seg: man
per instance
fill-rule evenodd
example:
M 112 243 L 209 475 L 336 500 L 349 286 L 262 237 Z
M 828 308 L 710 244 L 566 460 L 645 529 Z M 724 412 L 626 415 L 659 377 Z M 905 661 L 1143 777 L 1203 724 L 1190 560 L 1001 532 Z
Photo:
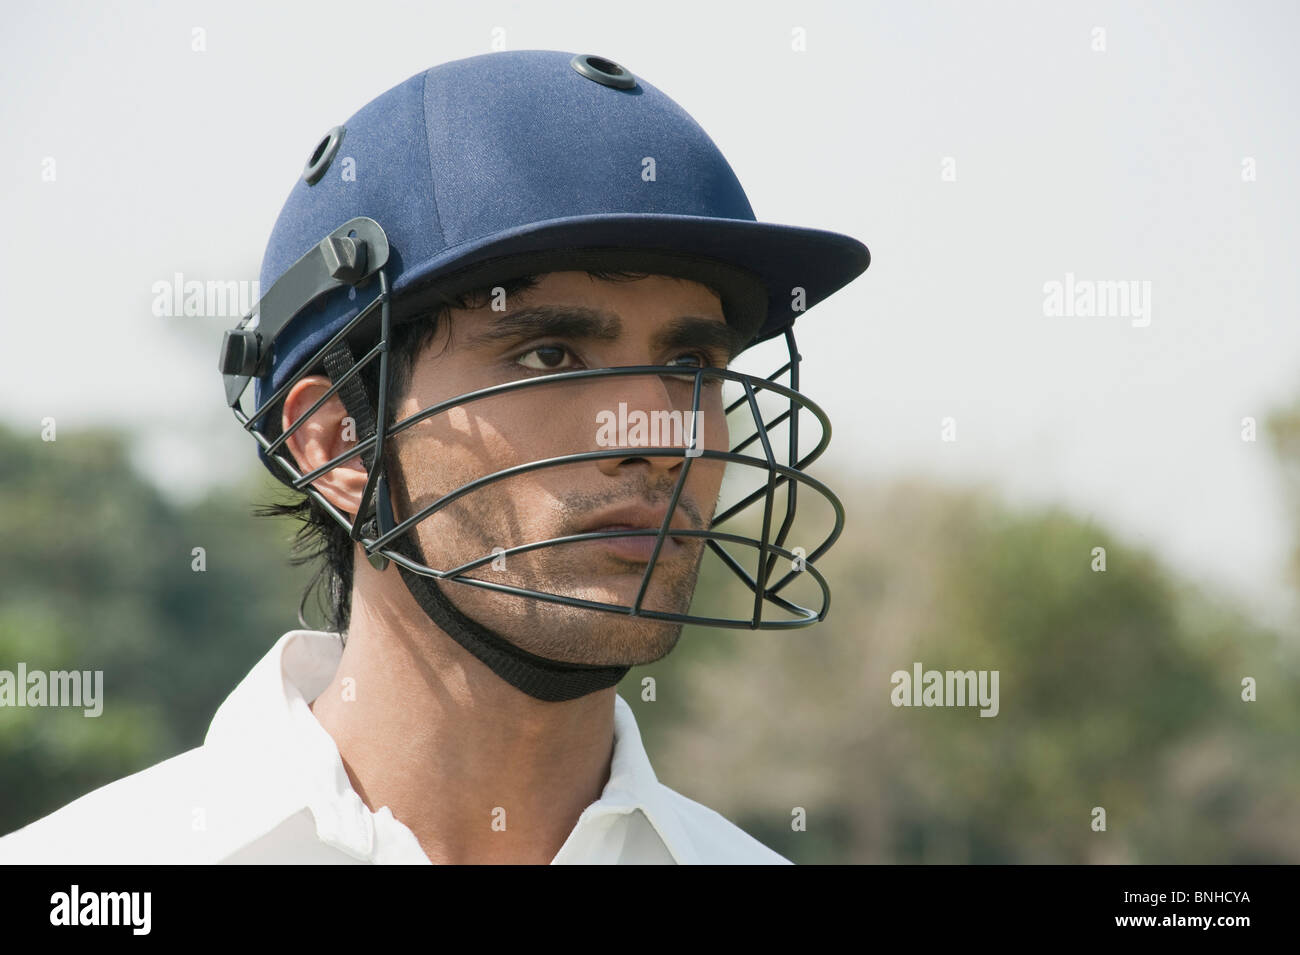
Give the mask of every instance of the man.
M 382 94 L 318 144 L 276 224 L 262 266 L 263 301 L 222 343 L 227 402 L 257 440 L 263 464 L 306 498 L 292 507 L 321 558 L 332 630 L 287 632 L 218 710 L 204 745 L 98 790 L 0 841 L 0 862 L 782 863 L 787 861 L 718 814 L 659 783 L 647 759 L 630 706 L 613 689 L 630 668 L 670 653 L 685 622 L 752 628 L 805 626 L 825 616 L 830 595 L 814 562 L 838 537 L 844 515 L 834 495 L 802 471 L 830 437 L 824 414 L 799 394 L 793 319 L 866 269 L 867 248 L 844 235 L 757 222 L 726 160 L 693 120 L 662 93 L 610 60 L 543 50 L 485 55 L 438 66 Z M 691 615 L 696 579 L 707 553 L 745 584 L 744 613 L 731 618 Z M 789 387 L 725 369 L 741 349 L 784 335 Z M 798 486 L 830 502 L 834 525 L 819 544 L 795 533 Z M 733 466 L 761 473 L 757 488 L 720 512 L 724 473 Z M 756 506 L 763 513 L 758 537 L 716 528 Z M 821 610 L 800 607 L 787 586 L 802 578 L 821 587 Z M 805 455 L 797 422 L 811 411 L 822 437 Z M 256 411 L 242 410 L 247 384 L 256 382 Z M 747 439 L 734 433 L 736 416 L 754 425 Z M 771 419 L 761 399 L 775 399 L 785 411 Z

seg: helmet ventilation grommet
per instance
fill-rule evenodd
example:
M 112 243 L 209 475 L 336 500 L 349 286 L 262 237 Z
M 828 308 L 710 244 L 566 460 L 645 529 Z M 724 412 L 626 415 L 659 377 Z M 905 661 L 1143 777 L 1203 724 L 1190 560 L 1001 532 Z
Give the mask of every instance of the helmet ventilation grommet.
M 337 153 L 345 130 L 344 126 L 340 125 L 332 128 L 317 145 L 304 168 L 302 179 L 309 186 L 315 185 L 324 175 L 333 159 Z
M 611 60 L 595 55 L 576 55 L 570 62 L 571 67 L 580 74 L 603 85 L 618 89 L 631 89 L 636 87 L 636 80 L 631 72 Z

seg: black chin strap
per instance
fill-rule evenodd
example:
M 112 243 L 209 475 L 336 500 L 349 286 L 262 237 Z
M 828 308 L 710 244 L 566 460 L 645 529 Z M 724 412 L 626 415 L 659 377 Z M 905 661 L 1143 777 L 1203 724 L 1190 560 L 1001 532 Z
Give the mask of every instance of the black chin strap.
M 557 661 L 530 653 L 514 645 L 499 634 L 462 613 L 445 594 L 434 579 L 414 572 L 398 564 L 398 569 L 411 595 L 430 619 L 501 678 L 526 694 L 540 700 L 557 702 L 575 699 L 617 684 L 630 671 L 630 666 L 606 666 Z M 427 563 L 410 553 L 410 541 L 401 539 L 394 542 L 393 549 L 413 560 Z M 376 493 L 387 493 L 386 481 L 381 478 Z M 380 512 L 389 509 L 381 501 Z M 383 534 L 383 520 L 381 516 L 380 529 Z
M 569 701 L 615 685 L 630 671 L 630 665 L 607 666 L 557 661 L 530 653 L 514 645 L 499 633 L 484 626 L 461 612 L 438 586 L 435 579 L 412 571 L 398 564 L 397 568 L 411 595 L 432 622 L 503 680 L 531 697 L 548 702 Z M 375 418 L 364 390 L 355 376 L 338 392 L 358 428 L 358 441 L 374 433 Z M 376 513 L 374 520 L 380 535 L 396 527 L 386 475 L 381 471 L 375 486 Z M 337 381 L 355 362 L 349 346 L 342 342 L 324 358 L 327 371 Z M 413 561 L 428 566 L 417 543 L 409 535 L 398 537 L 389 545 L 391 549 Z M 362 456 L 368 469 L 372 464 L 372 452 Z M 381 558 L 376 567 L 382 571 L 390 561 Z

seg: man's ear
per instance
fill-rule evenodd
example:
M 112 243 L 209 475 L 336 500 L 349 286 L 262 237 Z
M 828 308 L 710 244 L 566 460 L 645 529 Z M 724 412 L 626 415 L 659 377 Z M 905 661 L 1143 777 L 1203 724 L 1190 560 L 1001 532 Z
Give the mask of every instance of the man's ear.
M 336 392 L 318 409 L 284 443 L 298 463 L 300 473 L 305 474 L 327 463 L 357 443 L 358 424 L 349 414 Z M 364 463 L 359 455 L 339 464 L 311 483 L 328 501 L 345 513 L 355 517 L 367 479 Z M 285 398 L 282 417 L 282 430 L 287 431 L 331 386 L 332 380 L 320 374 L 305 377 L 296 383 Z

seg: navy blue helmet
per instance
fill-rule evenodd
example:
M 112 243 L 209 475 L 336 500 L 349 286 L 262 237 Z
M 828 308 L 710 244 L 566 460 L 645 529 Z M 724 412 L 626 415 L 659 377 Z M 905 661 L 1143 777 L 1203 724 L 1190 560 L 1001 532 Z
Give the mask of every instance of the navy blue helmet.
M 802 627 L 825 618 L 831 594 L 815 564 L 841 533 L 844 509 L 831 491 L 803 470 L 825 450 L 831 431 L 825 412 L 799 392 L 799 357 L 791 327 L 797 317 L 861 275 L 871 258 L 861 241 L 833 232 L 757 221 L 745 192 L 716 144 L 680 105 L 623 66 L 598 56 L 530 50 L 484 54 L 435 66 L 384 92 L 320 139 L 275 223 L 261 266 L 261 301 L 223 340 L 219 364 L 230 408 L 257 443 L 260 460 L 283 483 L 312 496 L 364 549 L 376 569 L 395 563 L 413 596 L 434 622 L 504 679 L 538 699 L 565 701 L 615 684 L 629 668 L 555 661 L 528 653 L 462 613 L 451 597 L 459 586 L 485 587 L 511 599 L 531 599 L 674 622 L 754 629 Z M 636 601 L 612 605 L 502 583 L 481 572 L 499 553 L 452 567 L 431 567 L 408 531 L 438 510 L 492 483 L 534 469 L 627 455 L 627 449 L 597 447 L 482 475 L 398 523 L 385 470 L 385 441 L 408 426 L 481 398 L 475 391 L 386 427 L 390 400 L 387 346 L 394 326 L 462 293 L 520 276 L 575 269 L 625 269 L 697 280 L 718 291 L 727 322 L 746 346 L 783 338 L 789 359 L 767 378 L 711 367 L 685 369 L 694 386 L 692 412 L 698 412 L 701 388 L 720 379 L 734 396 L 727 405 L 730 451 L 702 449 L 692 435 L 682 446 L 638 448 L 636 453 L 684 458 L 667 516 L 655 536 L 658 556 L 692 462 L 711 457 L 759 478 L 754 489 L 715 513 L 708 528 L 689 531 L 743 583 L 751 613 L 722 618 L 651 610 L 641 604 L 656 561 L 651 557 Z M 298 379 L 325 373 L 357 425 L 358 444 L 313 472 L 300 472 L 278 426 L 284 397 Z M 369 472 L 360 511 L 348 516 L 326 501 L 310 482 L 359 454 Z M 630 375 L 683 375 L 683 366 L 570 370 L 483 390 L 499 393 L 585 378 Z M 810 541 L 792 537 L 800 488 L 826 502 L 833 517 L 825 533 Z M 821 605 L 806 608 L 785 596 L 793 580 L 815 579 Z M 374 408 L 357 375 L 371 361 L 379 362 L 379 390 Z M 565 545 L 575 536 L 513 543 L 504 554 Z M 744 514 L 761 523 L 761 531 L 743 531 Z M 248 382 L 255 383 L 254 408 L 244 408 Z

